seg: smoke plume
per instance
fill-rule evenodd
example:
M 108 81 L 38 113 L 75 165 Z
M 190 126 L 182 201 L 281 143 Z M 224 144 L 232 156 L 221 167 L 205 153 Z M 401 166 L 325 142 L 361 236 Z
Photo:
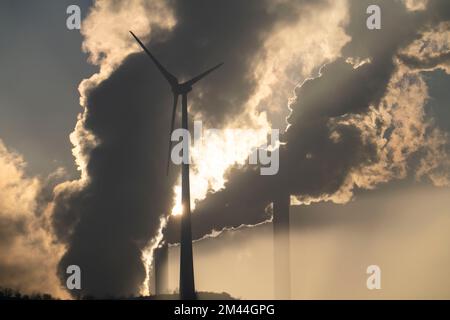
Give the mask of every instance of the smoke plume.
M 426 10 L 407 10 L 402 3 L 379 2 L 383 13 L 383 23 L 381 31 L 372 32 L 365 27 L 366 16 L 361 14 L 370 3 L 366 1 L 352 1 L 349 8 L 350 16 L 346 32 L 352 40 L 342 48 L 342 56 L 323 66 L 316 77 L 305 81 L 295 89 L 295 96 L 288 106 L 291 112 L 287 120 L 289 125 L 284 135 L 285 146 L 281 148 L 281 169 L 277 177 L 264 177 L 259 175 L 259 170 L 249 167 L 235 167 L 229 171 L 224 189 L 218 192 L 210 191 L 205 200 L 196 203 L 196 210 L 193 216 L 193 227 L 195 238 L 199 239 L 208 234 L 217 235 L 222 230 L 255 224 L 271 220 L 270 204 L 278 191 L 293 195 L 293 204 L 308 204 L 312 202 L 329 201 L 345 203 L 352 199 L 355 189 L 372 189 L 383 183 L 413 175 L 419 180 L 427 179 L 432 183 L 439 186 L 449 185 L 449 145 L 448 134 L 436 127 L 432 118 L 428 117 L 424 111 L 428 100 L 428 90 L 420 71 L 436 68 L 446 69 L 446 25 L 450 8 L 443 0 L 430 3 Z M 177 234 L 169 229 L 166 236 L 172 242 L 177 242 Z M 413 50 L 418 47 L 417 41 L 423 46 L 419 53 Z M 426 62 L 427 57 L 433 57 L 431 62 Z M 405 52 L 413 57 L 406 59 Z
M 51 191 L 54 183 L 62 178 L 61 171 L 56 172 L 47 179 L 41 179 L 37 177 L 29 178 L 25 172 L 26 164 L 21 156 L 14 152 L 7 149 L 0 139 L 0 282 L 1 286 L 17 289 L 25 293 L 45 292 L 53 295 L 62 297 L 67 296 L 60 286 L 56 274 L 56 267 L 63 250 L 61 246 L 55 243 L 55 239 L 53 238 L 49 221 L 49 201 L 51 201 Z
M 251 128 L 268 127 L 267 115 L 257 110 L 259 103 L 252 103 L 252 97 L 260 90 L 258 80 L 254 73 L 256 58 L 264 52 L 271 52 L 265 47 L 268 34 L 284 26 L 289 26 L 306 13 L 327 8 L 331 1 L 231 1 L 197 2 L 176 1 L 168 3 L 161 1 L 97 1 L 83 24 L 82 32 L 85 38 L 83 48 L 89 53 L 91 62 L 99 66 L 99 72 L 80 84 L 81 103 L 84 109 L 71 136 L 74 147 L 74 153 L 81 175 L 79 180 L 64 183 L 56 187 L 53 215 L 53 223 L 58 239 L 68 247 L 59 265 L 59 276 L 64 281 L 66 267 L 71 264 L 79 265 L 84 276 L 81 294 L 99 296 L 124 296 L 138 294 L 148 271 L 142 261 L 147 258 L 141 256 L 158 236 L 162 218 L 170 212 L 174 204 L 174 189 L 179 173 L 174 169 L 167 178 L 164 171 L 168 144 L 171 98 L 170 89 L 144 53 L 132 54 L 139 50 L 127 30 L 132 30 L 147 42 L 152 51 L 165 65 L 182 79 L 196 74 L 219 61 L 225 61 L 227 67 L 198 85 L 190 97 L 192 115 L 203 120 L 206 124 L 220 128 L 228 125 L 245 124 Z M 339 48 L 347 39 L 343 33 L 338 33 L 338 38 L 332 45 Z M 319 58 L 321 63 L 333 57 L 335 53 L 328 51 Z M 336 9 L 345 13 L 342 0 Z M 110 30 L 111 20 L 116 27 Z M 212 178 L 199 174 L 208 181 Z M 206 172 L 198 167 L 197 172 Z M 271 62 L 273 57 L 265 56 Z M 219 171 L 218 178 L 224 173 Z
M 217 128 L 261 129 L 284 128 L 286 115 L 289 126 L 283 136 L 280 173 L 275 176 L 260 176 L 258 168 L 230 163 L 222 167 L 213 167 L 220 152 L 196 153 L 200 161 L 192 169 L 192 190 L 195 209 L 192 221 L 196 240 L 214 231 L 261 223 L 271 219 L 270 204 L 278 193 L 290 193 L 300 203 L 330 200 L 341 203 L 351 200 L 355 188 L 372 188 L 396 178 L 406 177 L 411 158 L 419 164 L 415 171 L 418 179 L 428 178 L 436 184 L 445 184 L 446 138 L 421 111 L 427 100 L 427 89 L 419 70 L 402 55 L 415 53 L 409 46 L 448 18 L 448 6 L 442 0 L 431 3 L 424 9 L 400 2 L 379 2 L 383 12 L 382 31 L 371 31 L 366 28 L 366 9 L 373 1 L 188 1 L 169 1 L 97 1 L 83 25 L 84 47 L 100 72 L 80 84 L 81 103 L 84 108 L 71 139 L 74 145 L 74 154 L 81 173 L 81 179 L 56 186 L 53 216 L 53 225 L 58 238 L 67 248 L 59 266 L 59 276 L 64 281 L 66 265 L 79 264 L 83 273 L 83 294 L 98 296 L 124 296 L 138 293 L 148 273 L 142 253 L 161 238 L 161 224 L 173 208 L 178 172 L 174 169 L 167 178 L 164 171 L 166 161 L 171 100 L 170 89 L 146 55 L 142 53 L 127 32 L 132 30 L 147 42 L 155 56 L 183 80 L 221 61 L 226 63 L 223 69 L 198 85 L 190 96 L 191 119 L 202 119 L 205 126 Z M 176 219 L 171 218 L 172 226 L 165 230 L 166 241 L 177 242 Z M 296 93 L 286 109 L 286 102 L 294 88 Z M 426 68 L 441 66 L 442 62 L 432 62 Z M 110 31 L 111 21 L 120 26 Z M 414 116 L 404 118 L 403 111 Z

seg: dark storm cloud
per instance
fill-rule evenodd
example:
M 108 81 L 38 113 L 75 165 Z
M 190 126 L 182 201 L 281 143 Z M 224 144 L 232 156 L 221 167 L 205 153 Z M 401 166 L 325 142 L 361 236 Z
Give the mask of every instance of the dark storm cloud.
M 248 168 L 231 170 L 224 190 L 208 194 L 205 200 L 199 202 L 193 215 L 193 230 L 194 238 L 198 239 L 211 232 L 247 224 L 255 224 L 269 219 L 271 214 L 264 210 L 276 197 L 277 192 L 316 198 L 332 194 L 340 190 L 351 170 L 376 162 L 378 157 L 375 145 L 368 141 L 364 141 L 360 130 L 353 126 L 337 124 L 333 119 L 351 114 L 365 114 L 371 105 L 377 105 L 386 92 L 388 83 L 395 70 L 394 59 L 398 50 L 417 39 L 422 28 L 437 24 L 448 17 L 448 5 L 443 1 L 434 1 L 428 11 L 420 13 L 407 12 L 401 2 L 385 1 L 350 1 L 350 21 L 346 30 L 353 40 L 343 48 L 343 58 L 327 65 L 321 71 L 321 76 L 307 81 L 295 90 L 297 99 L 291 106 L 293 112 L 288 119 L 290 126 L 283 139 L 287 144 L 280 153 L 281 163 L 280 173 L 275 177 L 264 177 L 259 175 L 259 171 Z M 375 31 L 367 30 L 365 9 L 372 4 L 379 4 L 382 11 L 382 29 Z M 345 61 L 345 57 L 370 58 L 372 63 L 355 68 Z M 177 227 L 166 231 L 167 238 L 173 242 L 177 241 Z
M 174 169 L 167 178 L 164 170 L 167 155 L 171 101 L 170 88 L 146 55 L 141 53 L 131 56 L 106 80 L 88 93 L 85 128 L 94 134 L 99 143 L 87 155 L 88 183 L 72 182 L 57 190 L 54 213 L 54 226 L 59 239 L 67 244 L 67 251 L 60 263 L 59 275 L 64 282 L 66 267 L 71 264 L 80 265 L 82 272 L 82 293 L 97 296 L 123 296 L 137 293 L 146 275 L 140 253 L 151 238 L 156 235 L 160 217 L 170 211 L 173 205 L 173 187 L 177 173 Z M 196 96 L 195 90 L 191 95 L 196 109 L 201 111 L 211 122 L 219 126 L 227 121 L 227 117 L 243 110 L 243 105 L 255 87 L 255 82 L 247 77 L 252 59 L 263 43 L 264 37 L 271 29 L 275 21 L 279 22 L 282 18 L 277 10 L 269 12 L 266 8 L 267 2 L 258 1 L 177 1 L 173 2 L 177 25 L 170 33 L 161 30 L 153 31 L 150 48 L 166 67 L 181 77 L 193 76 L 220 61 L 226 62 L 226 66 L 195 88 L 204 94 Z M 280 3 L 280 10 L 286 9 Z M 286 19 L 292 18 L 286 13 Z

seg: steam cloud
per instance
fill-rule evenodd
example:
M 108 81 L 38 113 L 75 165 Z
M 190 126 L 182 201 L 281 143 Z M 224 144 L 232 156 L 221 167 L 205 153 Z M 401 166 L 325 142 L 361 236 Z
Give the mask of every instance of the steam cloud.
M 161 219 L 170 212 L 174 204 L 173 189 L 179 173 L 174 170 L 168 178 L 164 171 L 166 161 L 171 99 L 169 89 L 157 71 L 128 34 L 130 29 L 147 41 L 155 54 L 171 70 L 186 78 L 220 61 L 226 61 L 226 67 L 210 81 L 201 82 L 191 96 L 191 114 L 211 127 L 283 128 L 285 116 L 290 125 L 283 137 L 280 174 L 273 176 L 260 176 L 258 168 L 237 166 L 218 174 L 224 189 L 212 188 L 197 198 L 192 230 L 196 239 L 227 229 L 254 225 L 271 219 L 269 205 L 278 193 L 290 193 L 300 204 L 329 200 L 340 203 L 347 202 L 358 188 L 371 188 L 394 179 L 406 178 L 412 170 L 417 179 L 429 178 L 436 185 L 449 185 L 448 137 L 423 113 L 429 92 L 420 72 L 439 68 L 448 71 L 448 56 L 450 5 L 445 1 L 413 1 L 379 2 L 383 13 L 382 31 L 368 31 L 365 25 L 365 9 L 375 1 L 258 1 L 117 1 L 97 0 L 83 24 L 84 49 L 90 56 L 90 61 L 99 67 L 99 72 L 80 84 L 80 101 L 83 109 L 71 138 L 75 158 L 81 173 L 78 180 L 61 183 L 55 187 L 53 203 L 47 206 L 49 186 L 43 187 L 41 182 L 23 177 L 21 160 L 0 146 L 1 173 L 14 183 L 0 187 L 0 229 L 13 244 L 1 247 L 0 264 L 12 272 L 10 257 L 17 263 L 38 246 L 37 264 L 46 264 L 51 271 L 56 262 L 42 259 L 50 249 L 59 256 L 63 245 L 66 249 L 57 267 L 60 280 L 64 281 L 66 267 L 71 264 L 79 265 L 83 273 L 82 294 L 100 297 L 137 295 L 148 273 L 142 254 L 159 235 Z M 165 232 L 166 241 L 177 243 L 176 219 L 171 219 L 172 224 Z M 48 222 L 49 216 L 59 244 L 55 250 Z M 23 208 L 3 205 L 20 196 Z M 46 274 L 49 284 L 53 293 L 59 289 L 51 275 Z M 295 87 L 295 96 L 288 109 L 283 107 Z M 29 228 L 39 231 L 30 242 L 26 235 Z M 207 175 L 197 174 L 207 184 L 211 183 Z M 43 275 L 30 272 L 30 277 L 42 279 Z M 26 279 L 29 286 L 33 288 L 33 281 Z M 200 166 L 195 172 L 205 172 Z
M 56 265 L 64 249 L 54 242 L 49 221 L 49 203 L 53 186 L 58 179 L 62 178 L 63 171 L 58 171 L 46 180 L 27 177 L 24 171 L 26 165 L 21 156 L 7 149 L 0 139 L 0 284 L 5 287 L 16 288 L 25 293 L 45 292 L 57 296 L 64 297 L 68 295 L 60 287 L 56 274 Z
M 342 48 L 342 57 L 323 66 L 316 78 L 307 80 L 295 89 L 295 99 L 288 105 L 292 111 L 288 118 L 289 126 L 284 136 L 285 146 L 281 150 L 281 168 L 278 177 L 263 177 L 253 168 L 234 168 L 229 171 L 224 189 L 218 192 L 211 191 L 205 199 L 197 204 L 193 219 L 194 238 L 200 239 L 206 235 L 216 236 L 223 230 L 257 224 L 271 219 L 270 205 L 278 191 L 291 194 L 295 204 L 306 204 L 319 201 L 348 202 L 353 196 L 354 189 L 373 189 L 379 184 L 413 175 L 419 180 L 427 178 L 437 186 L 449 186 L 449 161 L 450 147 L 447 133 L 438 128 L 424 110 L 428 97 L 428 89 L 419 71 L 438 69 L 448 70 L 448 25 L 450 6 L 443 1 L 432 1 L 425 10 L 406 10 L 402 3 L 379 3 L 383 13 L 383 25 L 380 31 L 372 32 L 365 28 L 365 16 L 360 14 L 372 1 L 352 1 L 349 8 L 350 16 L 346 31 L 352 40 Z M 166 238 L 173 243 L 177 242 L 176 226 L 166 232 Z
M 56 195 L 53 213 L 53 225 L 58 239 L 68 247 L 59 265 L 59 276 L 64 281 L 66 267 L 71 264 L 79 265 L 83 273 L 82 294 L 100 297 L 137 295 L 146 276 L 146 267 L 142 262 L 142 254 L 158 233 L 161 217 L 169 213 L 173 205 L 173 189 L 177 176 L 175 169 L 168 179 L 163 169 L 166 161 L 171 99 L 169 88 L 144 54 L 131 54 L 138 50 L 127 33 L 130 28 L 150 43 L 153 53 L 162 59 L 170 70 L 175 70 L 183 77 L 191 76 L 220 60 L 228 64 L 214 80 L 201 83 L 191 97 L 193 114 L 198 114 L 209 124 L 220 127 L 235 120 L 240 124 L 253 119 L 262 119 L 260 124 L 265 125 L 264 117 L 257 118 L 247 109 L 251 98 L 258 88 L 258 82 L 252 73 L 256 57 L 264 47 L 266 35 L 283 23 L 288 23 L 299 15 L 298 5 L 318 9 L 327 6 L 327 1 L 304 1 L 295 6 L 294 2 L 226 1 L 190 3 L 176 0 L 170 8 L 165 6 L 163 1 L 112 2 L 98 1 L 84 23 L 82 32 L 85 36 L 84 48 L 90 53 L 92 62 L 99 65 L 101 71 L 80 85 L 81 100 L 84 110 L 71 137 L 77 162 L 81 172 L 81 179 L 59 185 L 55 190 Z M 111 20 L 120 26 L 120 30 L 104 32 Z M 155 20 L 143 17 L 157 16 L 154 9 L 162 16 Z M 297 8 L 291 15 L 290 7 Z

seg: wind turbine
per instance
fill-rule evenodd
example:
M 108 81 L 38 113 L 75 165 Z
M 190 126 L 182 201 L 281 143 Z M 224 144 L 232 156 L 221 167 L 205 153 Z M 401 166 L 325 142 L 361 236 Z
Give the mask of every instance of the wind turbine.
M 190 197 L 189 163 L 182 163 L 182 203 L 183 213 L 181 218 L 180 257 L 180 297 L 184 300 L 191 300 L 196 298 L 194 276 L 192 245 L 191 220 Z M 179 94 L 182 96 L 182 128 L 188 131 L 188 123 L 187 100 L 188 93 L 192 90 L 193 85 L 224 64 L 222 63 L 212 68 L 185 82 L 180 83 L 176 77 L 165 69 L 151 53 L 134 33 L 130 31 L 131 34 L 151 59 L 170 85 L 173 93 L 173 106 L 171 122 L 171 126 L 169 140 L 169 154 L 167 164 L 167 174 L 170 166 L 170 157 L 172 146 L 171 135 L 174 129 L 174 123 Z M 187 152 L 189 160 L 189 146 L 182 152 Z

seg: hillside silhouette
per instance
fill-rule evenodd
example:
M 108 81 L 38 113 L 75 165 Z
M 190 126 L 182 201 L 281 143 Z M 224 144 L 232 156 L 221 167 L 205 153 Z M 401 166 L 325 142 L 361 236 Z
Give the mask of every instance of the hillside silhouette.
M 4 288 L 0 287 L 0 300 L 58 300 L 49 294 L 45 293 L 39 293 L 25 294 L 20 292 L 20 291 L 9 288 Z
M 61 300 L 46 293 L 38 293 L 26 294 L 14 289 L 0 287 L 0 300 Z M 157 295 L 148 296 L 132 297 L 108 297 L 107 300 L 178 300 L 181 298 L 177 292 L 172 294 Z M 227 293 L 197 292 L 197 300 L 236 300 Z M 103 300 L 106 298 L 99 299 L 95 297 L 91 296 L 83 296 L 77 300 Z

